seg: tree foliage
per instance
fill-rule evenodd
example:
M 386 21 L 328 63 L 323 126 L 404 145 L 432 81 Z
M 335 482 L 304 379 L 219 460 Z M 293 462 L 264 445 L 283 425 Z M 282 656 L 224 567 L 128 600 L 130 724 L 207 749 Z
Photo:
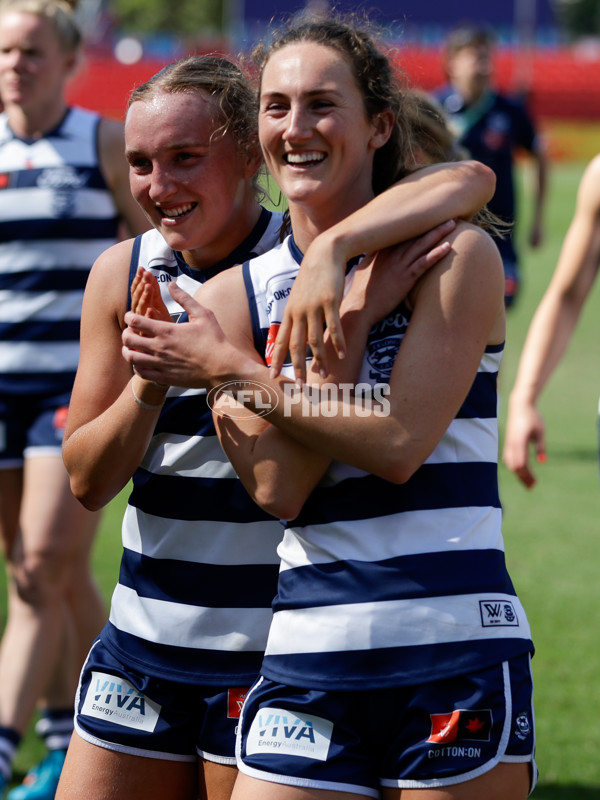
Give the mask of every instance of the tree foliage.
M 556 6 L 557 16 L 562 28 L 572 41 L 583 37 L 600 35 L 600 0 L 556 0 Z
M 116 17 L 118 26 L 123 30 L 137 33 L 141 35 L 162 33 L 178 35 L 188 38 L 217 34 L 222 32 L 223 20 L 222 0 L 112 0 L 111 7 Z

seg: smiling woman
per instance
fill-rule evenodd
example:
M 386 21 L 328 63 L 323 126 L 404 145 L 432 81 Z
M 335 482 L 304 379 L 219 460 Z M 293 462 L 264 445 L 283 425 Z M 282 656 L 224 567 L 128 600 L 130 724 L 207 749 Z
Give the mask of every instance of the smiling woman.
M 200 269 L 216 264 L 232 251 L 232 243 L 243 242 L 259 217 L 254 178 L 261 162 L 259 149 L 250 151 L 214 122 L 218 109 L 213 98 L 207 93 L 173 92 L 163 91 L 155 93 L 151 100 L 145 100 L 140 90 L 131 97 L 126 120 L 126 153 L 130 168 L 130 182 L 132 193 L 152 223 L 174 250 L 181 251 L 185 261 L 191 268 Z M 147 136 L 157 118 L 164 120 L 152 137 Z
M 124 129 L 132 192 L 154 227 L 152 231 L 107 250 L 94 264 L 85 295 L 82 328 L 82 349 L 64 445 L 64 457 L 75 494 L 89 508 L 102 507 L 133 478 L 133 489 L 123 521 L 123 555 L 119 582 L 113 595 L 109 622 L 93 647 L 81 679 L 74 736 L 56 798 L 104 798 L 107 785 L 113 798 L 196 800 L 201 786 L 210 800 L 227 798 L 235 777 L 234 738 L 237 704 L 258 671 L 270 618 L 270 603 L 276 584 L 279 523 L 252 502 L 220 449 L 204 393 L 156 384 L 139 377 L 121 357 L 121 334 L 128 305 L 143 313 L 162 298 L 161 312 L 168 319 L 179 320 L 184 312 L 167 291 L 172 282 L 194 290 L 239 261 L 270 249 L 278 239 L 282 217 L 259 206 L 254 179 L 261 162 L 256 133 L 254 95 L 240 69 L 225 58 L 192 57 L 170 65 L 132 93 Z M 148 717 L 131 709 L 128 722 L 119 717 L 117 701 L 95 699 L 98 674 L 102 682 L 119 684 L 156 712 L 151 731 L 144 722 Z M 229 592 L 227 586 L 238 586 L 241 597 Z M 146 278 L 152 275 L 155 282 L 147 291 Z
M 10 779 L 12 758 L 38 703 L 42 706 L 38 728 L 50 752 L 10 794 L 11 800 L 53 797 L 72 729 L 72 708 L 77 678 L 91 641 L 107 616 L 90 570 L 89 557 L 98 517 L 87 512 L 73 497 L 61 457 L 61 444 L 79 352 L 79 325 L 84 288 L 94 259 L 115 242 L 122 223 L 130 236 L 147 229 L 147 223 L 129 190 L 121 124 L 68 104 L 64 91 L 80 56 L 81 36 L 70 5 L 62 0 L 4 0 L 0 4 L 0 94 L 5 112 L 0 115 L 0 430 L 0 532 L 9 580 L 8 601 L 9 611 L 0 654 L 0 796 Z
M 290 203 L 303 207 L 314 195 L 319 201 L 318 231 L 325 230 L 361 206 L 361 198 L 369 199 L 373 196 L 371 163 L 375 153 L 389 137 L 394 120 L 391 111 L 386 109 L 372 117 L 356 114 L 356 108 L 362 101 L 360 90 L 352 73 L 334 50 L 325 47 L 315 51 L 312 59 L 305 58 L 306 43 L 300 43 L 275 54 L 268 68 L 279 77 L 272 89 L 263 72 L 261 80 L 259 133 L 269 171 Z M 300 248 L 304 252 L 308 244 L 298 229 L 295 235 Z M 302 80 L 298 79 L 298 63 L 303 63 Z M 316 215 L 312 212 L 311 221 L 316 225 Z M 344 191 L 348 186 L 352 187 L 352 192 Z

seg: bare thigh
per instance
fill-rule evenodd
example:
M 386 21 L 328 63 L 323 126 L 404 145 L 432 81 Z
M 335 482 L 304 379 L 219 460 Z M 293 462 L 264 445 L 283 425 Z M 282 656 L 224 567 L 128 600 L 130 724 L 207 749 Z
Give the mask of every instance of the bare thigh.
M 383 800 L 526 800 L 530 789 L 531 766 L 527 763 L 512 764 L 502 763 L 478 778 L 458 784 L 439 789 L 384 789 L 382 793 Z
M 258 779 L 240 773 L 235 784 L 232 800 L 359 800 L 363 795 L 330 790 L 314 789 L 286 785 Z
M 197 762 L 180 762 L 134 756 L 109 750 L 90 744 L 74 734 L 71 740 L 56 795 L 54 800 L 139 800 L 197 800 Z
M 207 761 L 203 761 L 200 766 L 199 781 L 200 790 L 199 795 L 200 800 L 229 800 L 238 774 L 237 768 L 232 765 L 225 765 Z

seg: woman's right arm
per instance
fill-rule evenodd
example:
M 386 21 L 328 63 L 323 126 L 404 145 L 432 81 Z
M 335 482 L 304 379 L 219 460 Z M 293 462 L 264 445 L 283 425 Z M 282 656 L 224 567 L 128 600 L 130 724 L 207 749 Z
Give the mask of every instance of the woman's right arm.
M 309 342 L 317 365 L 326 371 L 328 367 L 323 341 L 323 332 L 326 327 L 338 356 L 345 351 L 344 335 L 339 316 L 346 265 L 353 257 L 381 250 L 421 235 L 448 219 L 470 219 L 494 196 L 495 176 L 492 170 L 479 162 L 471 160 L 434 165 L 417 170 L 375 197 L 367 204 L 316 237 L 305 253 L 299 273 L 287 303 L 272 355 L 272 374 L 277 377 L 289 348 L 297 378 L 305 379 L 305 345 Z
M 133 373 L 131 367 L 121 356 L 121 337 L 128 296 L 129 265 L 133 239 L 112 246 L 98 258 L 90 273 L 84 296 L 81 326 L 81 353 L 70 405 L 63 447 L 63 458 L 69 474 L 74 495 L 89 509 L 99 509 L 112 499 L 127 483 L 138 466 L 149 444 L 166 392 Z
M 555 272 L 532 320 L 521 355 L 516 380 L 510 395 L 503 459 L 507 467 L 512 470 L 527 488 L 534 487 L 536 480 L 530 461 L 532 445 L 538 461 L 545 460 L 545 423 L 538 407 L 538 400 L 543 390 L 566 351 L 586 301 L 597 277 L 600 261 L 600 157 L 596 157 L 586 169 L 579 187 L 575 213 L 566 235 Z

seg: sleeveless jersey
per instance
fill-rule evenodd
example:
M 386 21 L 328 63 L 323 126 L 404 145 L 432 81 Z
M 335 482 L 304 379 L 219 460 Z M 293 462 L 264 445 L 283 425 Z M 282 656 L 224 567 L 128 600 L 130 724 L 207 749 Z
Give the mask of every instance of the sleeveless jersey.
M 272 626 L 261 673 L 273 680 L 305 688 L 352 690 L 410 685 L 437 680 L 494 664 L 532 649 L 528 623 L 505 566 L 497 476 L 497 377 L 503 346 L 487 346 L 467 398 L 432 454 L 405 484 L 398 485 L 345 464 L 334 462 L 295 520 L 288 523 L 279 551 L 281 568 Z M 302 256 L 290 237 L 278 248 L 244 266 L 255 328 L 255 342 L 261 347 L 275 335 Z M 373 399 L 383 396 L 394 361 L 410 320 L 410 310 L 402 305 L 370 331 L 359 382 L 372 388 Z
M 117 240 L 118 212 L 100 169 L 97 144 L 98 114 L 72 107 L 57 128 L 38 140 L 21 140 L 11 132 L 6 114 L 0 116 L 0 392 L 13 394 L 69 392 L 72 387 L 78 362 L 81 307 L 85 284 L 91 267 L 97 257 Z
M 276 589 L 278 566 L 276 547 L 284 531 L 280 522 L 260 509 L 247 494 L 220 445 L 204 391 L 171 387 L 143 461 L 133 476 L 133 487 L 122 523 L 123 551 L 118 583 L 112 597 L 109 621 L 101 634 L 104 643 L 118 658 L 150 676 L 189 683 L 237 686 L 249 686 L 258 675 L 272 614 L 271 605 Z M 248 240 L 225 261 L 208 270 L 195 270 L 186 265 L 180 254 L 170 249 L 158 231 L 152 230 L 136 238 L 131 264 L 131 278 L 140 264 L 156 276 L 165 302 L 175 321 L 183 321 L 186 315 L 167 290 L 172 280 L 192 295 L 207 278 L 240 262 L 240 256 L 264 253 L 278 241 L 282 215 L 265 212 Z

